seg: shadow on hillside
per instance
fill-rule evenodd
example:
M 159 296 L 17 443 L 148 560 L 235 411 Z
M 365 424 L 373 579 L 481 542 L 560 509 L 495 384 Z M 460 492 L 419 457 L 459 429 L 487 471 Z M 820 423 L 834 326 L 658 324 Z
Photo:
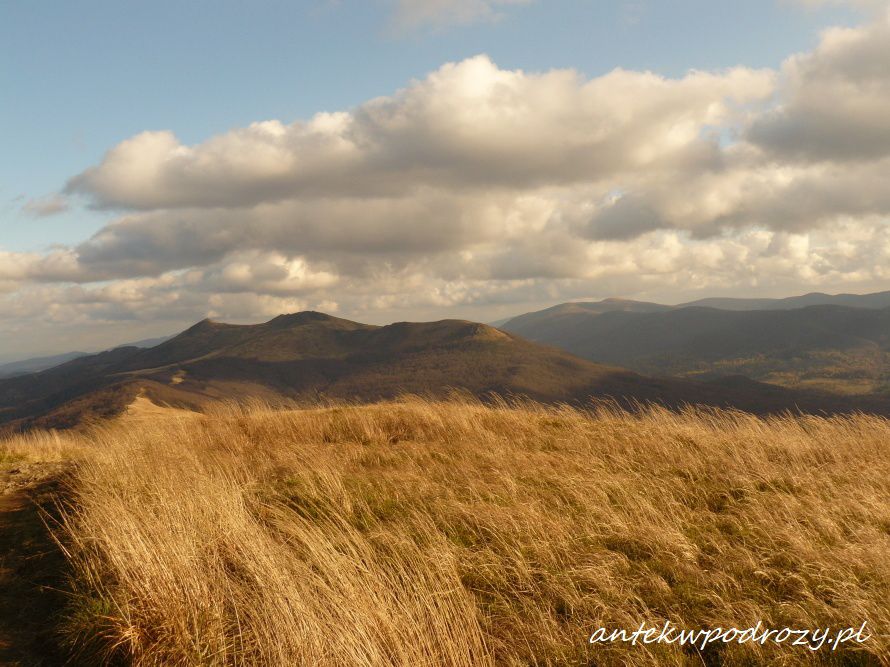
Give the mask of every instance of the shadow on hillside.
M 62 493 L 61 474 L 57 471 L 50 476 L 35 480 L 22 488 L 0 494 L 0 665 L 29 667 L 70 664 L 60 649 L 56 629 L 66 601 L 62 588 L 65 580 L 66 559 L 48 532 L 43 517 L 53 513 L 54 502 Z M 11 476 L 0 473 L 0 493 L 4 482 Z

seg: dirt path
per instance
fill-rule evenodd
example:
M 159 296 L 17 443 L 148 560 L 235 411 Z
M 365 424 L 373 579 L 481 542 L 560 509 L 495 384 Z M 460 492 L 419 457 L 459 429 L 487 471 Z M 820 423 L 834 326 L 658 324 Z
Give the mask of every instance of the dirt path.
M 59 480 L 64 471 L 63 463 L 24 463 L 19 466 L 0 467 L 0 665 L 23 667 L 61 665 L 66 663 L 56 648 L 55 629 L 58 615 L 65 602 L 64 595 L 59 590 L 64 582 L 64 557 L 50 537 L 41 518 L 41 508 L 51 509 L 52 500 L 60 491 Z

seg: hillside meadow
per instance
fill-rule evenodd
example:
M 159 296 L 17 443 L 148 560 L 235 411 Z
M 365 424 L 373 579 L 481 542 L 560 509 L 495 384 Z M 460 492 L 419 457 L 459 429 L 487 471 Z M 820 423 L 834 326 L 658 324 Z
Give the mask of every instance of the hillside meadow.
M 68 600 L 59 628 L 64 645 L 86 664 L 203 665 L 437 666 L 442 665 L 890 665 L 890 421 L 873 416 L 760 418 L 733 411 L 647 409 L 633 415 L 605 405 L 587 411 L 517 402 L 488 405 L 465 399 L 435 402 L 408 397 L 376 405 L 283 409 L 260 405 L 219 405 L 202 414 L 160 409 L 142 401 L 123 419 L 96 424 L 81 432 L 23 435 L 0 444 L 0 459 L 72 458 L 59 518 L 48 522 L 71 567 Z M 869 624 L 871 640 L 813 652 L 804 647 L 714 643 L 701 650 L 673 645 L 588 644 L 588 638 L 598 627 L 634 629 L 669 621 L 682 628 L 749 627 L 836 628 Z

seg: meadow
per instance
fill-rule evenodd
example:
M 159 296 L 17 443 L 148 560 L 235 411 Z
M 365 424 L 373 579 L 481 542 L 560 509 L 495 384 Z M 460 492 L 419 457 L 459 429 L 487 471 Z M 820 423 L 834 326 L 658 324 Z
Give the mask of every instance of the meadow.
M 60 629 L 65 645 L 87 664 L 376 666 L 503 665 L 890 665 L 890 421 L 873 416 L 822 417 L 790 415 L 762 418 L 732 411 L 646 409 L 633 414 L 605 405 L 586 410 L 518 402 L 434 401 L 408 397 L 373 405 L 283 409 L 261 405 L 216 405 L 203 414 L 147 408 L 78 432 L 21 436 L 0 445 L 0 458 L 71 458 L 61 516 L 49 523 L 68 560 L 71 581 Z M 598 627 L 635 629 L 668 621 L 683 628 L 770 626 L 800 628 L 870 626 L 870 641 L 814 651 L 804 647 L 714 643 L 703 649 L 670 645 L 588 644 L 589 635 Z

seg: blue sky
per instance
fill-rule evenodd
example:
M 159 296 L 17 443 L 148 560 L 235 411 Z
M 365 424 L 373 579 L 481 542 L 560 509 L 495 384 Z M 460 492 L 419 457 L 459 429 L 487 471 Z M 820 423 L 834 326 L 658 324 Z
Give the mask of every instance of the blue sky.
M 622 297 L 675 303 L 705 296 L 783 296 L 811 291 L 862 292 L 890 289 L 890 67 L 890 7 L 885 0 L 753 0 L 745 2 L 626 0 L 392 0 L 77 2 L 4 0 L 0 13 L 0 360 L 114 344 L 169 333 L 207 316 L 230 321 L 261 321 L 280 313 L 313 308 L 373 323 L 458 317 L 488 321 L 564 301 Z
M 773 0 L 718 2 L 701 0 L 657 1 L 553 0 L 501 9 L 501 19 L 468 25 L 428 24 L 411 31 L 395 27 L 393 6 L 383 1 L 170 1 L 61 1 L 5 0 L 0 9 L 3 103 L 0 107 L 0 145 L 6 158 L 0 164 L 0 247 L 9 250 L 40 250 L 52 244 L 77 242 L 98 229 L 110 216 L 77 208 L 64 215 L 35 220 L 21 211 L 22 200 L 45 196 L 60 189 L 68 178 L 97 162 L 109 147 L 143 130 L 171 129 L 187 145 L 260 119 L 297 120 L 321 111 L 347 109 L 373 97 L 388 94 L 445 63 L 486 52 L 502 68 L 536 70 L 572 67 L 592 77 L 618 67 L 678 76 L 690 69 L 718 69 L 741 64 L 751 67 L 776 67 L 791 53 L 812 48 L 822 26 L 856 23 L 858 14 L 843 6 L 815 9 Z

